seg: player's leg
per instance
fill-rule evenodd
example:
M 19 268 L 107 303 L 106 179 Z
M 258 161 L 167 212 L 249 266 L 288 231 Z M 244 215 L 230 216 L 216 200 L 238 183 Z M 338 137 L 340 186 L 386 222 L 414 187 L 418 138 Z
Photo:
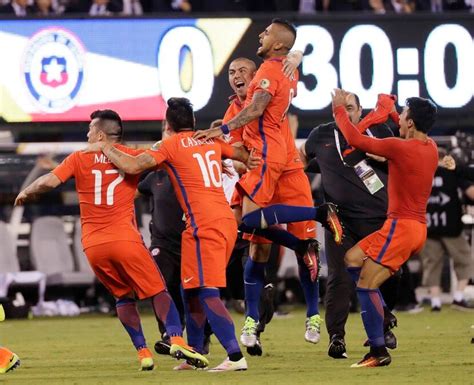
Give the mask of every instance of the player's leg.
M 206 358 L 194 351 L 185 342 L 183 338 L 183 330 L 177 308 L 168 292 L 167 292 L 165 283 L 158 266 L 149 252 L 143 244 L 128 242 L 117 242 L 113 247 L 120 247 L 120 257 L 115 260 L 115 265 L 119 270 L 120 275 L 128 282 L 138 299 L 150 299 L 156 318 L 161 320 L 164 324 L 171 343 L 170 353 L 173 357 L 178 358 L 186 357 L 187 359 L 196 361 L 196 366 L 207 366 L 208 362 Z M 126 258 L 121 257 L 125 254 Z
M 278 224 L 305 221 L 315 220 L 331 231 L 337 244 L 342 244 L 343 228 L 338 218 L 335 205 L 331 203 L 326 203 L 317 207 L 296 206 L 281 204 L 277 204 L 258 209 L 252 211 L 248 211 L 243 214 L 242 221 L 245 225 L 253 228 L 268 229 L 270 226 Z
M 390 277 L 392 273 L 389 269 L 375 262 L 372 259 L 368 258 L 363 261 L 361 273 L 356 290 L 361 307 L 361 314 L 365 330 L 369 339 L 370 351 L 360 362 L 352 365 L 352 367 L 364 367 L 385 366 L 390 364 L 391 358 L 385 346 L 384 329 L 384 313 L 381 296 L 378 289 L 382 283 Z
M 87 248 L 85 252 L 92 268 L 97 277 L 101 282 L 116 299 L 116 307 L 117 315 L 125 330 L 129 336 L 133 345 L 137 351 L 140 364 L 140 370 L 152 370 L 154 366 L 152 355 L 148 348 L 142 328 L 139 314 L 136 305 L 136 301 L 134 297 L 134 291 L 127 274 L 124 271 L 119 262 L 124 253 L 133 248 L 138 243 L 128 242 L 113 242 Z
M 203 229 L 200 238 L 200 247 L 203 254 L 205 263 L 202 268 L 204 285 L 198 289 L 199 297 L 202 306 L 209 323 L 215 335 L 226 351 L 228 357 L 222 363 L 209 371 L 238 371 L 247 369 L 247 363 L 241 352 L 235 333 L 234 325 L 231 317 L 220 297 L 218 287 L 224 287 L 226 284 L 225 270 L 235 244 L 237 229 L 235 220 L 223 219 L 209 227 Z
M 287 228 L 288 232 L 299 239 L 307 240 L 316 244 L 317 249 L 308 249 L 301 253 L 296 253 L 300 281 L 303 291 L 307 308 L 307 316 L 305 324 L 305 341 L 312 343 L 318 343 L 320 339 L 320 327 L 322 321 L 319 314 L 319 284 L 318 280 L 320 264 L 319 257 L 319 245 L 316 239 L 316 222 L 312 220 L 288 223 Z M 288 172 L 284 172 L 281 177 L 275 193 L 274 201 L 284 205 L 299 206 L 312 206 L 313 204 L 311 189 L 308 178 L 302 168 Z

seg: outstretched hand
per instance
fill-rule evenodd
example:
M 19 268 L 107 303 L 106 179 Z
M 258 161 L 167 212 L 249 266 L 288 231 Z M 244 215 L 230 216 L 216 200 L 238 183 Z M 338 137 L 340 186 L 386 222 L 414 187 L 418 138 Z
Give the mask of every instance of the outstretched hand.
M 341 106 L 345 106 L 346 102 L 346 99 L 349 94 L 348 92 L 342 89 L 336 88 L 335 88 L 332 93 L 332 106 L 333 110 L 337 107 Z
M 452 171 L 456 169 L 456 163 L 453 157 L 449 155 L 447 155 L 443 157 L 443 158 L 438 165 Z
M 247 160 L 246 165 L 249 170 L 255 169 L 255 168 L 259 167 L 260 164 L 262 159 L 261 157 L 257 155 L 255 149 L 252 149 Z
M 199 140 L 207 140 L 212 138 L 219 137 L 223 135 L 223 133 L 220 126 L 216 127 L 205 130 L 199 130 L 194 133 L 193 138 Z

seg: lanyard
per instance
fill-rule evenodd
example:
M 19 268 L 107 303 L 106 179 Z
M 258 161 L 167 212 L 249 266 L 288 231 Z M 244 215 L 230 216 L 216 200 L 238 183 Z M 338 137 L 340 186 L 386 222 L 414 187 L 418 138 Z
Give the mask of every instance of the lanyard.
M 336 129 L 334 129 L 334 135 L 336 147 L 341 160 L 344 166 L 348 167 L 352 167 L 345 162 L 341 150 L 339 135 L 338 130 Z M 373 137 L 375 137 L 374 136 L 369 129 L 366 130 L 368 136 Z

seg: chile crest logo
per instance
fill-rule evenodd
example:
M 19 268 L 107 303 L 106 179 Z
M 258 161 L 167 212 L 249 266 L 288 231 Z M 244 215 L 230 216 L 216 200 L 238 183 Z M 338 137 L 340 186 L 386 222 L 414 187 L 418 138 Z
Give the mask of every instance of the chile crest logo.
M 81 43 L 71 32 L 61 28 L 50 28 L 40 31 L 32 36 L 27 46 L 24 58 L 24 77 L 27 88 L 37 106 L 42 111 L 48 113 L 59 113 L 67 111 L 74 106 L 84 79 L 84 60 L 85 52 Z

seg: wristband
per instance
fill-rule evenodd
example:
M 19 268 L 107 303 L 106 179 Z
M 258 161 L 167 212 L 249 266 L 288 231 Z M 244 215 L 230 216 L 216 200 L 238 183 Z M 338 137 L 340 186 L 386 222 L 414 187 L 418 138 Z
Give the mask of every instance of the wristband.
M 230 133 L 230 130 L 227 124 L 222 124 L 220 128 L 221 128 L 221 131 L 224 132 L 222 133 L 226 135 Z

